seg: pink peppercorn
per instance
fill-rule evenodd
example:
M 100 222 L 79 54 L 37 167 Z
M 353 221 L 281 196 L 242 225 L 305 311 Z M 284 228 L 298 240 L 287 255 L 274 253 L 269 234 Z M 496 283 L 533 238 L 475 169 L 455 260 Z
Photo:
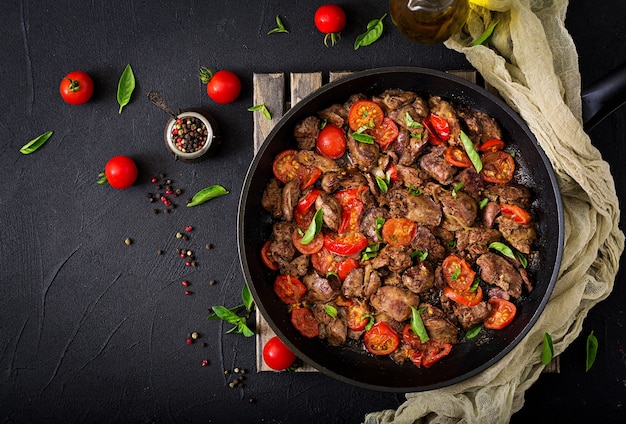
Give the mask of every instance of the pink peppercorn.
M 193 343 L 193 339 L 189 338 L 187 338 L 186 341 L 186 343 L 190 345 L 191 344 Z
M 192 294 L 193 293 L 189 290 L 185 290 L 184 294 L 187 295 L 187 296 Z
M 191 226 L 186 226 L 185 229 L 186 232 L 191 232 L 193 229 L 193 227 Z
M 186 280 L 184 280 L 183 282 L 182 280 L 182 284 L 184 287 L 188 287 L 190 283 Z
M 201 365 L 203 367 L 207 366 L 208 365 L 208 361 L 209 360 L 206 359 L 202 360 Z

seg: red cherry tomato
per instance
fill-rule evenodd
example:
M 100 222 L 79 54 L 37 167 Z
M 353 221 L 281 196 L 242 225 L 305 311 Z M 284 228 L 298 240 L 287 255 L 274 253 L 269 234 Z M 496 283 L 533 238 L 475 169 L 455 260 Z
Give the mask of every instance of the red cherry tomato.
M 66 103 L 74 105 L 78 105 L 86 103 L 92 96 L 94 88 L 94 84 L 92 79 L 87 73 L 80 71 L 74 71 L 67 74 L 62 80 L 60 84 L 60 92 L 61 96 Z
M 274 292 L 281 300 L 285 304 L 291 305 L 300 303 L 307 291 L 306 287 L 297 277 L 289 275 L 281 274 L 276 277 L 273 288 Z
M 333 4 L 327 4 L 319 7 L 316 11 L 314 17 L 314 22 L 318 30 L 326 35 L 324 39 L 324 43 L 327 47 L 330 41 L 331 46 L 334 46 L 337 42 L 339 38 L 339 34 L 344 28 L 346 24 L 346 15 L 344 11 L 340 6 Z
M 465 260 L 453 254 L 452 254 L 445 258 L 442 264 L 442 272 L 446 282 L 452 289 L 460 291 L 468 291 L 474 281 L 476 273 Z
M 345 260 L 338 263 L 337 268 L 337 274 L 341 281 L 344 281 L 348 274 L 353 270 L 359 267 L 360 265 L 358 261 L 352 258 L 349 258 Z
M 350 127 L 354 132 L 364 127 L 371 129 L 381 125 L 384 120 L 384 114 L 381 107 L 375 102 L 368 100 L 359 100 L 351 106 L 348 117 L 348 122 Z
M 532 219 L 531 215 L 524 209 L 519 206 L 510 204 L 501 204 L 500 209 L 502 214 L 509 217 L 518 224 L 522 225 L 526 225 L 530 223 Z
M 291 317 L 291 321 L 294 326 L 304 337 L 311 338 L 317 337 L 319 334 L 319 325 L 312 312 L 309 308 L 296 308 L 292 310 Z
M 450 129 L 447 120 L 437 115 L 431 113 L 429 116 L 429 120 L 432 127 L 443 142 L 448 141 L 450 137 Z
M 296 150 L 288 149 L 278 154 L 274 160 L 273 165 L 273 170 L 274 176 L 284 184 L 296 178 L 298 174 L 298 170 L 302 165 L 297 159 L 296 154 Z
M 292 232 L 292 240 L 294 245 L 299 252 L 307 255 L 311 255 L 321 250 L 324 244 L 323 237 L 321 232 L 316 235 L 311 242 L 306 244 L 302 244 L 303 235 L 301 235 L 297 229 Z
M 478 146 L 478 150 L 482 152 L 484 152 L 495 151 L 504 149 L 505 145 L 504 141 L 497 139 L 493 138 L 495 139 L 490 139 Z
M 372 133 L 375 142 L 379 145 L 382 150 L 386 150 L 391 144 L 391 143 L 397 139 L 399 134 L 399 130 L 395 122 L 389 118 L 385 117 L 380 125 L 372 129 Z
M 480 174 L 485 182 L 500 184 L 505 184 L 511 181 L 514 175 L 515 165 L 513 157 L 508 153 L 501 150 L 491 151 L 484 154 L 482 157 L 483 168 Z
M 271 241 L 267 240 L 261 250 L 261 257 L 264 264 L 270 269 L 274 271 L 276 271 L 279 269 L 279 265 L 274 261 L 271 258 L 269 254 L 269 249 L 271 242 Z
M 383 225 L 381 234 L 383 238 L 389 245 L 402 246 L 407 246 L 411 243 L 417 232 L 417 224 L 413 221 L 407 218 L 402 217 L 400 218 L 391 218 L 385 221 L 384 225 Z
M 358 300 L 348 306 L 347 317 L 347 324 L 350 329 L 354 331 L 360 331 L 365 329 L 371 318 L 368 315 L 369 311 L 364 301 Z
M 225 70 L 221 70 L 213 74 L 212 71 L 206 68 L 201 68 L 200 73 L 200 78 L 203 83 L 207 84 L 206 90 L 209 97 L 217 103 L 224 104 L 231 103 L 237 99 L 241 91 L 241 82 L 238 76 L 231 71 Z
M 290 367 L 296 359 L 296 355 L 276 336 L 273 336 L 265 345 L 263 349 L 263 358 L 266 364 L 271 368 L 278 371 L 284 370 Z
M 516 306 L 510 301 L 500 298 L 490 298 L 488 302 L 492 309 L 492 313 L 484 322 L 485 328 L 499 330 L 510 324 L 514 318 L 516 313 Z
M 475 306 L 480 303 L 483 297 L 483 292 L 481 287 L 479 286 L 473 291 L 468 290 L 464 291 L 455 290 L 448 286 L 443 289 L 443 294 L 455 302 L 463 305 L 470 306 Z
M 117 189 L 125 189 L 133 185 L 137 178 L 138 174 L 138 169 L 134 161 L 129 157 L 120 155 L 112 158 L 108 161 L 105 167 L 104 176 L 109 185 Z
M 393 352 L 399 346 L 399 335 L 385 322 L 381 321 L 376 323 L 370 330 L 366 331 L 363 337 L 366 349 L 371 353 L 375 355 L 387 355 Z
M 445 158 L 447 162 L 454 166 L 459 167 L 466 168 L 472 166 L 472 163 L 467 154 L 463 149 L 457 146 L 451 146 L 446 149 L 445 154 Z
M 324 247 L 332 253 L 342 256 L 350 256 L 360 252 L 367 247 L 368 242 L 366 237 L 362 233 L 356 232 L 348 232 L 344 234 L 329 233 L 324 236 Z
M 337 159 L 343 156 L 346 150 L 347 140 L 345 132 L 335 125 L 327 124 L 320 132 L 317 139 L 316 146 L 317 150 L 323 155 L 331 159 Z
M 329 250 L 324 247 L 321 250 L 311 255 L 311 263 L 314 269 L 324 276 L 332 272 L 336 272 L 337 264 L 333 256 L 329 251 Z

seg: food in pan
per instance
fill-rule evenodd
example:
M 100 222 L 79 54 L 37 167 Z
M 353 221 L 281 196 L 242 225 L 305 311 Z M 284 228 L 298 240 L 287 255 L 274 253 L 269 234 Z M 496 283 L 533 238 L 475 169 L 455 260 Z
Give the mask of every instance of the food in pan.
M 273 174 L 262 195 L 261 204 L 273 219 L 272 234 L 261 250 L 262 261 L 276 273 L 273 290 L 290 311 L 292 324 L 305 337 L 325 339 L 329 344 L 363 347 L 372 355 L 388 355 L 396 362 L 412 361 L 417 366 L 429 367 L 450 353 L 456 343 L 481 331 L 501 330 L 515 319 L 516 305 L 534 286 L 525 266 L 535 253 L 536 227 L 532 214 L 532 190 L 515 181 L 515 157 L 508 149 L 496 120 L 477 110 L 459 107 L 438 96 L 391 88 L 371 98 L 360 93 L 307 117 L 295 124 L 293 148 L 280 152 L 273 161 Z

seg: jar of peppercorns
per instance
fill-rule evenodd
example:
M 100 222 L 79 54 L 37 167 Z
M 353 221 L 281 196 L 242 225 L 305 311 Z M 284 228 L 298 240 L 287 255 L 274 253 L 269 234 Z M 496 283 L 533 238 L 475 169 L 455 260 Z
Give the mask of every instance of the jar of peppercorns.
M 213 149 L 217 143 L 216 127 L 215 122 L 211 116 L 204 111 L 189 110 L 179 113 L 175 118 L 171 118 L 168 122 L 165 129 L 165 142 L 167 147 L 176 158 L 186 161 L 194 162 L 206 158 Z

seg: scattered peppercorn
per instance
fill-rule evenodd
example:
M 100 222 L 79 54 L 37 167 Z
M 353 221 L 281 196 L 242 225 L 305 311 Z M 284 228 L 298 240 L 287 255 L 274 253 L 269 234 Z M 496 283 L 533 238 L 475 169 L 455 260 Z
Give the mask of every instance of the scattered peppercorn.
M 186 280 L 184 280 L 183 282 L 182 280 L 182 285 L 185 287 L 187 287 L 191 284 Z
M 127 245 L 131 245 L 132 244 L 132 240 L 130 238 L 126 238 L 125 240 L 125 244 Z
M 156 215 L 157 214 L 159 213 L 159 210 L 155 208 L 153 209 L 152 210 L 152 214 Z
M 205 342 L 202 342 L 201 345 L 204 349 L 206 347 L 209 345 Z
M 256 399 L 254 398 L 249 398 L 248 401 L 248 403 L 252 404 L 256 403 Z
M 178 239 L 182 238 L 182 233 L 178 232 L 176 234 L 176 238 L 180 238 Z
M 193 343 L 193 339 L 189 338 L 187 338 L 186 341 L 187 344 L 189 345 Z
M 215 285 L 216 283 L 216 281 L 214 280 L 210 280 L 209 284 L 211 285 Z
M 211 250 L 212 249 L 212 245 L 209 243 L 208 242 L 205 246 L 206 251 L 207 250 Z
M 161 255 L 165 252 L 163 250 L 159 249 L 157 251 L 157 255 Z
M 204 367 L 208 365 L 209 363 L 210 362 L 206 359 L 203 359 L 201 363 L 201 366 Z
M 184 293 L 187 297 L 188 296 L 192 294 L 193 293 L 189 290 L 185 290 Z
M 193 332 L 191 335 L 191 338 L 195 340 L 198 339 L 199 335 L 197 332 Z
M 188 226 L 185 227 L 185 231 L 187 232 L 191 232 L 193 229 L 193 227 L 188 225 Z

